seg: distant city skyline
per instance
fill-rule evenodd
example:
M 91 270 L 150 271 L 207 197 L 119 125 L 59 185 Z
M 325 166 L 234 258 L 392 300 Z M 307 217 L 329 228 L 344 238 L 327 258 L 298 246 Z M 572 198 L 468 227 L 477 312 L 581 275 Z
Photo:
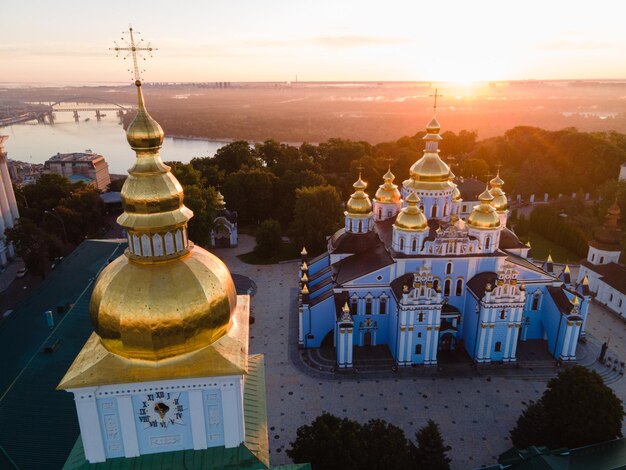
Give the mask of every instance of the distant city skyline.
M 26 3 L 13 2 L 3 7 L 0 35 L 0 59 L 3 64 L 2 82 L 74 83 L 130 81 L 130 76 L 109 49 L 130 24 L 158 49 L 144 76 L 147 81 L 293 81 L 297 77 L 302 81 L 456 81 L 547 79 L 626 79 L 626 33 L 614 2 L 603 0 L 594 2 L 568 1 L 514 3 L 490 1 L 465 2 L 446 0 L 437 3 L 400 1 L 368 2 L 354 0 L 305 2 L 274 0 L 270 2 L 241 1 L 182 2 L 178 4 L 137 1 L 82 2 L 74 0 L 52 3 L 37 0 Z

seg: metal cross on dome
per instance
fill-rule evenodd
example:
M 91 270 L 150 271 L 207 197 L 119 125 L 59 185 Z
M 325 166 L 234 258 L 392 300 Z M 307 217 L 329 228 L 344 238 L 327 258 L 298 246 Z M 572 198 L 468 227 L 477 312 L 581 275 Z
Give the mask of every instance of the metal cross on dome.
M 436 87 L 434 94 L 429 95 L 429 97 L 434 97 L 433 112 L 433 114 L 436 114 L 437 104 L 437 99 L 438 97 L 442 97 L 444 96 L 438 93 L 438 89 Z
M 116 40 L 114 43 L 115 47 L 109 49 L 116 51 L 116 57 L 121 57 L 119 56 L 126 51 L 126 55 L 122 58 L 125 60 L 130 56 L 132 56 L 133 64 L 133 70 L 129 69 L 129 72 L 133 73 L 136 84 L 141 82 L 140 71 L 138 63 L 138 56 L 145 61 L 147 58 L 139 56 L 143 52 L 147 52 L 151 58 L 152 56 L 152 52 L 158 50 L 158 49 L 152 47 L 150 43 L 143 44 L 144 40 L 140 38 L 138 42 L 135 41 L 135 37 L 141 34 L 133 30 L 132 26 L 129 26 L 129 30 L 121 33 L 129 37 L 121 36 L 122 45 L 118 44 Z

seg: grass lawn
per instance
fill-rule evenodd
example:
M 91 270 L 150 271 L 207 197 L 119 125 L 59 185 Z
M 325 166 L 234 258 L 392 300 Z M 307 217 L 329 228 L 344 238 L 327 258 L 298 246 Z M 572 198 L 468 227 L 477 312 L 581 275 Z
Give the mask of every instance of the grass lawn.
M 546 260 L 550 252 L 554 261 L 561 263 L 570 263 L 577 264 L 581 257 L 568 249 L 556 244 L 536 233 L 531 231 L 528 236 L 522 241 L 526 242 L 529 237 L 531 245 L 530 257 L 539 260 Z
M 300 259 L 300 251 L 294 244 L 282 243 L 280 251 L 277 256 L 269 257 L 265 254 L 259 253 L 254 250 L 237 256 L 242 262 L 249 264 L 258 265 L 275 264 L 281 261 L 296 259 Z

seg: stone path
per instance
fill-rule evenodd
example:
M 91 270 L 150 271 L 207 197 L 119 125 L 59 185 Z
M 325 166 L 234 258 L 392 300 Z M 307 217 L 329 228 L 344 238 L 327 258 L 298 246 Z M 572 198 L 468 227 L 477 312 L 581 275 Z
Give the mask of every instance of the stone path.
M 217 249 L 212 251 L 224 260 L 231 271 L 251 278 L 257 284 L 257 292 L 252 302 L 252 309 L 257 321 L 251 326 L 250 352 L 265 354 L 268 420 L 272 464 L 277 465 L 290 462 L 284 451 L 294 439 L 298 427 L 307 424 L 324 411 L 363 422 L 375 418 L 382 418 L 402 428 L 409 439 L 413 439 L 416 431 L 431 418 L 439 424 L 446 443 L 451 446 L 452 469 L 466 469 L 496 463 L 497 456 L 511 447 L 509 432 L 529 400 L 538 400 L 545 389 L 547 379 L 557 373 L 553 365 L 546 371 L 529 370 L 516 376 L 501 376 L 508 369 L 472 370 L 467 375 L 443 374 L 412 376 L 403 373 L 382 377 L 360 377 L 330 378 L 321 371 L 314 371 L 301 360 L 294 329 L 298 327 L 294 307 L 297 295 L 294 285 L 299 265 L 298 261 L 260 266 L 243 264 L 235 255 L 253 250 L 254 239 L 241 234 L 239 247 L 232 249 Z M 591 364 L 603 335 L 612 334 L 610 356 L 626 357 L 626 325 L 620 320 L 614 325 L 606 312 L 596 313 L 595 305 L 591 313 L 588 330 L 599 339 L 589 340 L 584 359 Z M 622 399 L 626 396 L 626 381 L 618 378 L 611 385 Z M 542 365 L 529 360 L 524 367 L 535 369 Z

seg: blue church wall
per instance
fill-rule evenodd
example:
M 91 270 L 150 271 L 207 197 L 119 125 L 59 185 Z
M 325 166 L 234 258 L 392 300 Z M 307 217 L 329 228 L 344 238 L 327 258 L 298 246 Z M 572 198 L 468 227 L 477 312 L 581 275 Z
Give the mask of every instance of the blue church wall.
M 310 277 L 320 271 L 329 266 L 329 256 L 327 255 L 323 257 L 310 264 L 307 263 L 308 267 L 308 277 Z
M 499 362 L 503 361 L 506 343 L 506 337 L 509 330 L 508 325 L 509 321 L 504 321 L 500 322 L 497 322 L 494 329 L 491 346 L 491 349 L 488 354 L 492 362 Z M 496 351 L 499 342 L 500 347 L 500 351 Z M 511 338 L 515 332 L 515 331 L 511 331 Z M 514 330 L 515 327 L 511 328 Z
M 545 330 L 547 334 L 548 346 L 548 350 L 553 356 L 558 357 L 562 349 L 563 343 L 565 336 L 565 331 L 567 324 L 567 320 L 559 311 L 552 299 L 549 295 L 543 295 L 542 312 L 542 317 Z
M 365 285 L 369 285 L 384 284 L 388 285 L 393 279 L 391 279 L 391 271 L 388 266 L 386 267 L 367 274 L 352 281 L 351 280 L 349 285 L 354 285 L 358 286 Z
M 414 364 L 423 364 L 425 359 L 426 347 L 427 329 L 426 325 L 415 327 L 413 334 L 413 342 L 411 355 L 411 359 Z M 421 344 L 420 353 L 416 355 L 417 346 Z M 432 334 L 437 332 L 431 331 Z
M 330 270 L 328 273 L 321 276 L 313 280 L 309 280 L 308 285 L 310 291 L 314 286 L 327 279 L 333 274 Z
M 331 296 L 312 307 L 308 313 L 303 313 L 304 333 L 304 343 L 305 347 L 320 347 L 322 341 L 329 332 L 334 331 L 336 320 L 334 297 Z
M 310 299 L 312 300 L 318 297 L 324 293 L 332 289 L 334 284 L 330 283 L 325 286 L 321 287 L 318 289 L 310 293 Z
M 97 399 L 97 406 L 99 414 L 101 431 L 104 438 L 104 444 L 106 458 L 124 457 L 124 449 L 116 398 L 105 398 L 103 399 Z
M 368 318 L 372 323 L 376 322 L 377 326 L 376 333 L 376 345 L 389 344 L 389 319 L 390 315 L 377 315 L 374 314 L 370 315 L 356 315 L 353 317 L 354 323 L 354 329 L 353 344 L 357 346 L 361 345 L 361 341 L 360 336 L 361 332 L 360 328 L 362 323 L 364 323 Z
M 394 296 L 391 296 L 389 300 L 390 302 L 389 309 L 388 322 L 388 326 L 390 334 L 388 336 L 388 345 L 394 359 L 396 355 L 397 340 L 397 336 L 398 312 L 398 305 Z
M 476 313 L 477 301 L 474 296 L 468 293 L 465 299 L 465 306 L 463 310 L 463 322 L 462 337 L 464 341 L 466 351 L 473 359 L 475 356 L 476 338 L 479 319 L 479 315 Z

